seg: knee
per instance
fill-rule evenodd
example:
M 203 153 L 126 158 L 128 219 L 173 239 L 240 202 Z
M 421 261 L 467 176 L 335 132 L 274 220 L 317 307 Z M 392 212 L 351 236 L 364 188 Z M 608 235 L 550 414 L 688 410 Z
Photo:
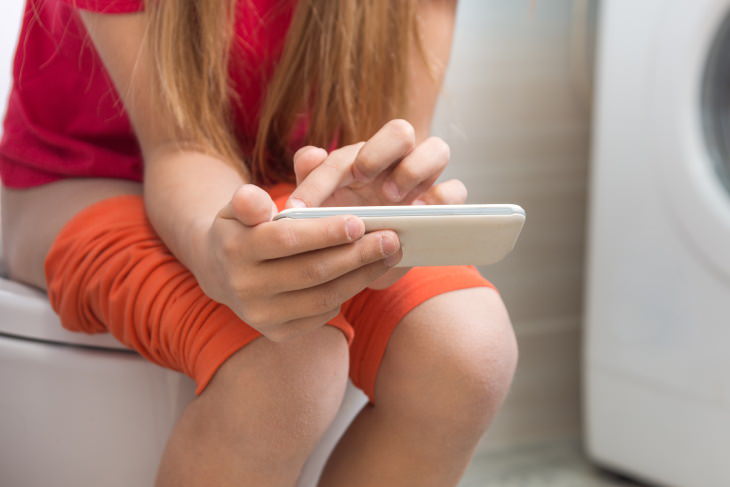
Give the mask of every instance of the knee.
M 400 409 L 404 416 L 455 432 L 461 431 L 469 435 L 483 432 L 503 402 L 509 390 L 518 360 L 518 347 L 508 315 L 499 301 L 500 306 L 497 311 L 469 316 L 465 314 L 448 323 L 421 323 L 419 328 L 435 330 L 431 333 L 418 332 L 419 337 L 410 337 L 414 345 L 409 352 L 391 355 L 389 365 L 390 378 L 381 378 L 382 385 L 376 406 L 389 401 L 391 408 Z
M 216 443 L 227 445 L 241 455 L 259 459 L 259 464 L 274 468 L 303 462 L 334 418 L 341 404 L 347 383 L 348 359 L 346 341 L 340 332 L 328 325 L 319 330 L 283 343 L 274 343 L 262 338 L 256 340 L 228 360 L 205 391 L 198 399 L 200 426 L 208 434 L 216 436 Z
M 472 336 L 473 341 L 467 344 L 459 343 L 446 347 L 438 357 L 438 372 L 434 373 L 433 392 L 434 401 L 424 404 L 426 414 L 435 416 L 448 428 L 484 432 L 506 397 L 512 382 L 518 358 L 517 344 L 511 326 L 505 326 L 501 333 L 490 335 L 488 339 L 481 336 Z M 479 326 L 495 325 L 483 323 Z

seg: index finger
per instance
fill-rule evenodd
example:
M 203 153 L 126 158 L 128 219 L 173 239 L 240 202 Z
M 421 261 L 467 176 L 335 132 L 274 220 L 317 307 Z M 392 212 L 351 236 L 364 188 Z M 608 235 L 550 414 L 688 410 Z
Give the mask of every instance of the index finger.
M 367 141 L 357 155 L 351 170 L 354 180 L 361 184 L 370 182 L 388 168 L 401 160 L 415 149 L 415 130 L 411 124 L 401 119 L 395 119 L 388 122 Z
M 351 165 L 363 143 L 359 143 L 340 148 L 334 151 L 319 165 L 310 171 L 302 180 L 290 196 L 287 202 L 287 207 L 318 207 L 339 188 L 352 182 Z
M 250 250 L 256 260 L 269 260 L 299 254 L 316 250 L 350 243 L 362 237 L 366 231 L 363 221 L 359 218 L 350 214 L 330 217 L 305 219 L 292 219 L 286 218 L 261 224 L 251 229 L 254 234 L 254 239 L 261 244 Z

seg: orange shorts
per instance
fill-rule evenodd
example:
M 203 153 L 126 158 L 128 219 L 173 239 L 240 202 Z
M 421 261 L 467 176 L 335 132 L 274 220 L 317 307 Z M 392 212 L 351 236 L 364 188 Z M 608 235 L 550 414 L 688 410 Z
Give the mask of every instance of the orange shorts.
M 67 223 L 54 242 L 45 263 L 49 300 L 68 330 L 90 333 L 110 332 L 121 342 L 154 363 L 185 373 L 196 381 L 198 394 L 202 392 L 220 366 L 234 353 L 261 335 L 225 306 L 210 299 L 201 290 L 192 274 L 173 256 L 156 234 L 146 216 L 141 196 L 128 195 L 110 198 L 89 206 Z M 350 376 L 354 384 L 363 390 L 373 403 L 376 376 L 389 339 L 396 326 L 410 310 L 431 297 L 454 290 L 482 286 L 494 287 L 473 268 L 467 266 L 413 268 L 395 284 L 383 290 L 366 289 L 343 304 L 340 314 L 329 323 L 343 331 L 350 347 Z M 278 185 L 268 190 L 278 205 L 282 206 L 292 188 L 288 185 Z

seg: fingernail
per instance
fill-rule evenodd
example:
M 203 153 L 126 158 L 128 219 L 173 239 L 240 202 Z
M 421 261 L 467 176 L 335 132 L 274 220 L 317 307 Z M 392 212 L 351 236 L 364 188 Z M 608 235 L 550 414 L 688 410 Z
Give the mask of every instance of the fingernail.
M 297 198 L 290 198 L 289 201 L 289 206 L 295 208 L 303 208 L 307 206 L 303 201 Z
M 383 191 L 386 197 L 390 200 L 395 202 L 401 200 L 401 194 L 399 189 L 397 185 L 392 181 L 386 181 L 383 185 Z
M 384 255 L 389 256 L 397 252 L 399 248 L 399 244 L 397 236 L 394 232 L 384 232 L 381 236 L 381 249 Z
M 420 199 L 417 199 L 412 202 L 412 205 L 426 205 L 426 203 L 425 201 Z
M 363 235 L 364 231 L 364 226 L 362 222 L 357 218 L 351 217 L 346 220 L 346 232 L 348 237 L 350 241 L 357 239 Z

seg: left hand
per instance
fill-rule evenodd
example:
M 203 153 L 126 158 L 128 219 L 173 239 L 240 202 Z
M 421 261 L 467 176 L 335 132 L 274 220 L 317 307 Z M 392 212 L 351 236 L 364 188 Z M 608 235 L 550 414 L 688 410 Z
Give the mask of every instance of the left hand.
M 287 207 L 400 205 L 417 204 L 461 204 L 466 201 L 467 191 L 462 181 L 454 179 L 438 184 L 434 184 L 449 162 L 449 146 L 439 137 L 431 137 L 416 146 L 414 128 L 405 120 L 393 120 L 385 124 L 368 142 L 348 145 L 328 153 L 323 149 L 310 146 L 300 148 L 294 156 L 294 168 L 297 185 L 287 202 Z M 390 286 L 407 272 L 409 268 L 398 268 L 389 271 L 368 287 L 380 289 Z

